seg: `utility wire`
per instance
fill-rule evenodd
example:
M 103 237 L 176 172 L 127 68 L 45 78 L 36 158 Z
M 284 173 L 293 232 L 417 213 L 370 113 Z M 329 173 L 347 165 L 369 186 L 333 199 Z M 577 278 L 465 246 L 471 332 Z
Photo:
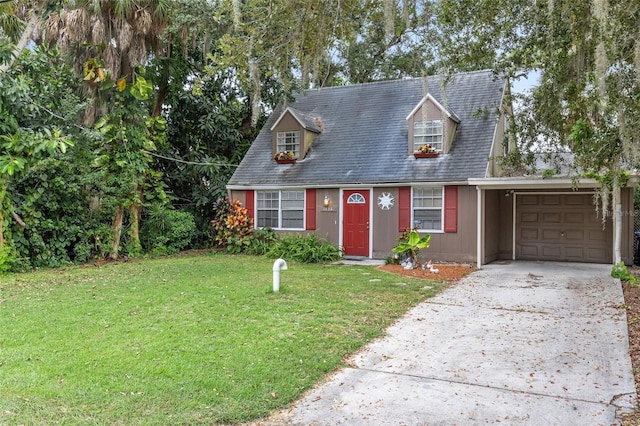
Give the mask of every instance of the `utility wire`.
M 145 150 L 140 151 L 144 153 L 155 157 L 160 158 L 167 160 L 190 165 L 207 166 L 230 167 L 234 168 L 239 166 L 222 162 L 209 162 L 205 163 L 188 161 L 176 158 L 168 157 Z M 32 102 L 34 106 L 41 108 L 47 112 L 52 116 L 61 120 L 66 121 L 65 118 L 59 115 L 45 107 Z M 89 131 L 90 129 L 80 125 L 73 123 L 72 125 L 77 128 L 81 130 Z M 0 4 L 6 2 L 13 0 L 0 0 Z
M 238 167 L 238 165 L 230 164 L 222 162 L 212 162 L 204 163 L 188 161 L 180 159 L 168 157 L 145 150 L 140 151 L 144 153 L 156 157 L 171 161 L 192 165 L 210 166 L 231 167 Z

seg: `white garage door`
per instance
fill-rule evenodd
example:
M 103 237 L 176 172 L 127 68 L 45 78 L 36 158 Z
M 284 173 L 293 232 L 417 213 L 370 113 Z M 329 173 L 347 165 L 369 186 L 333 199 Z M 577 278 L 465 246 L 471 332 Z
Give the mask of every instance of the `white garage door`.
M 591 194 L 546 194 L 540 195 L 518 194 L 516 198 L 516 258 L 523 260 L 538 260 L 612 263 L 612 221 L 608 220 L 604 229 L 601 218 L 597 215 Z

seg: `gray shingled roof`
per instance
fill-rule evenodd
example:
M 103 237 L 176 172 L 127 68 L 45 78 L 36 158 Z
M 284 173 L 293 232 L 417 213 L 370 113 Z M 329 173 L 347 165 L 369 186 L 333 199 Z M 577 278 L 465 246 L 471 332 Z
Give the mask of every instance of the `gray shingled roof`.
M 273 112 L 229 182 L 229 186 L 319 186 L 334 185 L 456 181 L 485 177 L 486 170 L 497 119 L 495 111 L 499 108 L 505 81 L 489 71 L 481 71 L 455 75 L 446 87 L 446 102 L 441 95 L 439 76 L 428 77 L 426 86 L 430 94 L 460 119 L 450 153 L 429 159 L 416 159 L 407 152 L 408 124 L 406 117 L 425 96 L 423 79 L 398 80 L 309 90 L 297 96 L 292 108 L 309 117 L 317 117 L 323 122 L 323 132 L 316 137 L 305 159 L 286 165 L 278 164 L 272 160 L 272 142 L 270 129 L 287 106 L 279 106 Z M 478 114 L 478 109 L 486 109 L 490 114 Z

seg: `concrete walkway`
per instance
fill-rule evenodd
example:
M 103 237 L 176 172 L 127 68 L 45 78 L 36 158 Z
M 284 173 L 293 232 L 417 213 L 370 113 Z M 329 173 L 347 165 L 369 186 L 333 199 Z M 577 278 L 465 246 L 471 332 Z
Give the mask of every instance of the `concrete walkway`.
M 350 365 L 310 392 L 291 409 L 262 424 L 321 425 L 446 425 L 459 424 L 605 425 L 616 424 L 616 410 L 631 410 L 637 400 L 628 349 L 627 326 L 620 283 L 610 277 L 610 266 L 567 263 L 514 262 L 502 264 L 491 264 L 467 277 L 435 297 L 414 308 L 388 330 L 386 337 L 373 342 L 350 360 Z

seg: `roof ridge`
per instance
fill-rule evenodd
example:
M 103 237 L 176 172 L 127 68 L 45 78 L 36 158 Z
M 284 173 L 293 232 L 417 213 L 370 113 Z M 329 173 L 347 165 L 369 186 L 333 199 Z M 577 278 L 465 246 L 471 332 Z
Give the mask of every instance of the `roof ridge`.
M 429 79 L 437 78 L 441 77 L 450 78 L 474 74 L 487 73 L 493 73 L 493 69 L 484 69 L 480 70 L 468 71 L 455 73 L 448 76 L 441 74 L 435 74 L 418 77 L 409 77 L 397 79 L 383 80 L 372 81 L 363 83 L 348 84 L 344 85 L 312 88 L 303 90 L 302 93 L 344 89 L 348 88 L 359 87 L 406 82 L 407 81 L 412 81 L 423 80 L 425 77 Z

